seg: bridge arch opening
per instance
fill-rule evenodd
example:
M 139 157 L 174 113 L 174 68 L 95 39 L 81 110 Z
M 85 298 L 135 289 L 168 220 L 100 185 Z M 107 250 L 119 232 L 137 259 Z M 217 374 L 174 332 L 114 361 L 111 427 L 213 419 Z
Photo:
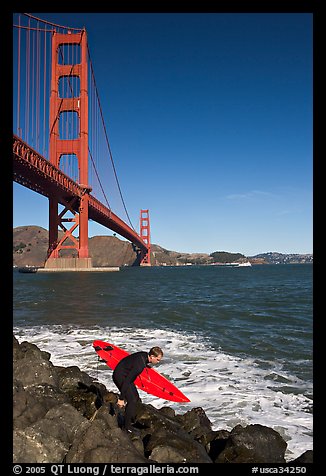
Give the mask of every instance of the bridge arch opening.
M 78 159 L 76 155 L 77 154 L 63 154 L 60 156 L 59 163 L 59 167 L 62 171 L 76 182 L 79 183 L 79 166 Z
M 74 140 L 79 138 L 80 124 L 79 116 L 77 111 L 61 111 L 59 118 L 59 140 Z
M 60 99 L 61 98 L 76 98 L 80 96 L 80 77 L 75 75 L 67 76 L 61 76 L 59 79 L 58 90 Z
M 58 57 L 57 61 L 59 65 L 73 65 L 80 64 L 81 62 L 81 47 L 79 44 L 75 43 L 63 43 L 65 44 L 60 44 L 57 51 Z

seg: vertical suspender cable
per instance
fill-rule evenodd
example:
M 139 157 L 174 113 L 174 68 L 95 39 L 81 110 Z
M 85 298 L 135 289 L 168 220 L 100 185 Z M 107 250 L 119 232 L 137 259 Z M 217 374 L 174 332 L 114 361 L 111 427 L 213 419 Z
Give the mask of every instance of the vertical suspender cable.
M 35 147 L 35 140 L 34 125 L 35 119 L 34 121 L 35 115 L 34 111 L 35 107 L 35 88 L 34 84 L 35 80 L 35 34 L 33 30 L 31 33 L 31 60 L 32 58 L 31 65 L 31 142 L 34 147 Z
M 34 145 L 36 136 L 36 149 L 41 147 L 39 141 L 43 142 L 43 150 L 48 148 L 45 134 L 48 129 L 52 133 L 55 123 L 59 120 L 59 135 L 68 140 L 73 140 L 81 135 L 81 124 L 80 117 L 75 108 L 75 94 L 71 94 L 73 105 L 72 109 L 73 113 L 66 112 L 63 123 L 60 118 L 60 110 L 63 102 L 62 98 L 53 124 L 48 123 L 46 108 L 49 82 L 47 68 L 47 55 L 46 32 L 52 30 L 45 30 L 44 45 L 41 46 L 39 21 L 57 28 L 59 32 L 67 30 L 81 31 L 80 29 L 60 26 L 25 13 L 29 17 L 26 38 L 26 59 L 25 64 L 21 62 L 21 20 L 19 16 L 18 49 L 17 80 L 17 131 L 21 131 L 22 139 Z M 91 118 L 92 122 L 92 147 L 97 151 L 96 160 L 101 159 L 102 141 L 99 131 L 101 125 L 104 130 L 104 138 L 103 143 L 108 149 L 114 175 L 122 203 L 127 217 L 132 228 L 134 229 L 125 204 L 113 159 L 97 88 L 92 64 L 88 50 L 90 73 L 94 86 L 93 90 Z M 74 64 L 74 60 L 79 58 L 75 58 L 80 52 L 74 43 L 66 46 L 60 46 L 59 51 L 65 58 L 62 64 L 70 64 L 71 55 L 73 60 L 71 64 Z M 42 46 L 44 49 L 43 101 L 41 97 L 41 61 Z M 106 201 L 107 199 L 98 175 L 90 149 L 88 147 L 90 157 L 98 180 Z M 31 37 L 31 19 L 37 20 L 36 35 Z M 44 136 L 42 141 L 40 130 L 42 100 L 43 102 L 43 130 Z M 70 78 L 73 82 L 72 91 L 78 90 L 74 78 Z M 25 84 L 22 84 L 22 71 L 25 67 Z M 22 117 L 25 113 L 25 124 L 22 124 Z M 22 109 L 25 102 L 25 110 Z
M 43 135 L 42 139 L 43 147 L 43 154 L 45 157 L 47 156 L 45 146 L 46 148 L 46 79 L 47 75 L 46 50 L 47 47 L 46 42 L 46 37 L 47 33 L 48 32 L 44 31 L 44 57 L 43 62 L 44 66 L 43 77 Z
M 37 22 L 37 34 L 36 32 L 37 37 L 36 58 L 36 134 L 37 142 L 36 144 L 37 150 L 40 150 L 39 144 L 40 138 L 40 110 L 41 106 L 40 99 L 40 77 L 41 73 L 40 60 L 40 41 L 39 22 Z
M 20 72 L 21 60 L 20 56 L 21 38 L 20 19 L 20 15 L 19 18 L 18 39 L 18 54 L 17 75 L 17 116 L 16 121 L 17 121 L 16 125 L 16 129 L 18 133 L 18 136 L 21 137 L 20 118 Z
M 30 95 L 29 93 L 30 89 L 29 80 L 30 58 L 29 59 L 30 53 L 30 29 L 28 29 L 26 36 L 26 60 L 25 69 L 26 73 L 25 78 L 26 78 L 25 91 L 25 123 L 24 127 L 25 135 L 23 139 L 27 140 L 27 132 L 29 129 L 29 101 Z M 30 19 L 29 21 L 29 28 L 30 26 Z
M 126 215 L 131 226 L 134 231 L 136 231 L 135 230 L 131 222 L 127 209 L 123 198 L 122 193 L 118 179 L 114 162 L 108 137 L 102 110 L 100 102 L 97 88 L 95 80 L 94 70 L 93 70 L 89 49 L 88 51 L 88 55 L 91 68 L 92 75 L 96 92 L 99 109 L 105 136 L 108 149 L 116 181 L 122 202 Z
M 93 97 L 93 90 L 90 84 L 88 89 L 89 93 L 89 101 L 90 115 L 91 119 L 89 127 L 89 140 L 88 142 L 89 148 L 95 152 L 94 147 L 94 118 Z M 89 167 L 88 174 L 90 187 L 91 186 L 92 188 L 93 182 L 92 167 Z

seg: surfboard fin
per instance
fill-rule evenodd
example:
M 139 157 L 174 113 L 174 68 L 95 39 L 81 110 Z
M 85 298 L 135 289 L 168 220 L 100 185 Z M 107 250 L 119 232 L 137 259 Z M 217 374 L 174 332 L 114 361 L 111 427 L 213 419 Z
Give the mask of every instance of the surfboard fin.
M 95 351 L 97 351 L 97 352 L 102 350 L 105 351 L 111 351 L 115 349 L 113 347 L 108 345 L 109 346 L 102 347 L 98 346 L 94 346 Z

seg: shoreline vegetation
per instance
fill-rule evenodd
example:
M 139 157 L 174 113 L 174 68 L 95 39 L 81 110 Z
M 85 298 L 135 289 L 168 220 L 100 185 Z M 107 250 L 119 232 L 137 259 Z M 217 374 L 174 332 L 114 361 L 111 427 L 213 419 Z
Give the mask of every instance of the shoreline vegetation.
M 151 266 L 184 266 L 199 265 L 238 266 L 266 264 L 302 264 L 313 263 L 313 254 L 284 254 L 276 252 L 263 253 L 253 256 L 246 256 L 240 253 L 232 253 L 224 251 L 215 251 L 210 254 L 204 253 L 185 253 L 167 250 L 158 245 L 151 244 Z M 43 267 L 47 256 L 48 242 L 48 230 L 38 226 L 25 226 L 13 228 L 13 267 Z M 89 239 L 89 255 L 92 259 L 92 267 L 128 267 L 137 264 L 137 256 L 131 243 L 120 239 L 115 236 L 95 236 Z
M 266 426 L 256 424 L 245 426 L 237 425 L 230 431 L 222 429 L 214 431 L 204 409 L 200 407 L 193 408 L 180 416 L 170 407 L 155 408 L 151 405 L 139 403 L 136 416 L 135 429 L 131 435 L 123 431 L 120 427 L 121 416 L 116 407 L 117 394 L 107 390 L 105 386 L 75 366 L 65 367 L 52 365 L 50 353 L 40 350 L 35 344 L 24 341 L 20 343 L 13 335 L 13 463 L 137 463 L 147 464 L 158 463 L 285 463 L 293 466 L 313 463 L 313 450 L 307 450 L 294 460 L 286 461 L 285 457 L 287 444 L 278 432 Z

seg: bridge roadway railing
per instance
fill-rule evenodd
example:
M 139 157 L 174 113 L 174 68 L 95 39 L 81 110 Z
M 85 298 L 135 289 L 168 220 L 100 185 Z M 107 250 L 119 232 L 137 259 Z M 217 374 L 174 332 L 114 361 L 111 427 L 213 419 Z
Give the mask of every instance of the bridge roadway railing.
M 142 252 L 146 253 L 148 249 L 146 245 L 140 236 L 120 218 L 98 200 L 90 194 L 90 188 L 77 183 L 36 151 L 16 135 L 13 135 L 13 179 L 18 183 L 49 198 L 54 197 L 63 205 L 74 197 L 80 198 L 87 192 L 89 196 L 88 203 L 88 214 L 89 218 L 116 232 L 139 247 Z M 78 212 L 79 203 L 74 203 L 73 208 Z

